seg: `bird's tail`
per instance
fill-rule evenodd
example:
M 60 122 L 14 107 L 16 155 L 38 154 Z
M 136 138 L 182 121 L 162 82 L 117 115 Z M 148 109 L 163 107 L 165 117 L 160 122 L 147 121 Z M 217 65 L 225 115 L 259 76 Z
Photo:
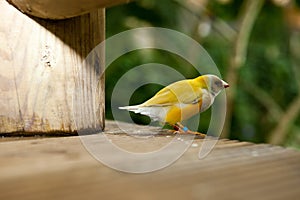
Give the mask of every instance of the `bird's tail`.
M 152 120 L 157 121 L 163 121 L 165 117 L 167 110 L 161 107 L 146 107 L 139 105 L 135 105 L 133 106 L 129 106 L 119 107 L 119 109 L 126 110 L 136 113 L 149 116 Z
M 139 106 L 135 105 L 133 106 L 128 106 L 118 107 L 120 108 L 118 109 L 131 111 L 137 113 L 139 109 Z

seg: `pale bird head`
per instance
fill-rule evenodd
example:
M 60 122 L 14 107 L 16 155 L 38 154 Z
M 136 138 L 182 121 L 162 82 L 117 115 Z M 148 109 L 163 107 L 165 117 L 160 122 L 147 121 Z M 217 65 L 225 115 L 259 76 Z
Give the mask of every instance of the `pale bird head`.
M 217 96 L 221 91 L 222 90 L 230 86 L 229 85 L 229 84 L 224 81 L 218 77 L 214 75 L 205 75 L 206 77 L 208 88 L 211 93 L 215 96 Z

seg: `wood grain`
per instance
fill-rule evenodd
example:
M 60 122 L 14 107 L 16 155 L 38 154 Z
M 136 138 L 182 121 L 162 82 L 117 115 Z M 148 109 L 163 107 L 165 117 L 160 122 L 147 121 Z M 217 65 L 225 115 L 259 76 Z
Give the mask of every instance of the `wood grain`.
M 63 137 L 59 138 L 39 138 L 21 141 L 0 141 L 0 199 L 22 199 L 26 200 L 45 199 L 137 199 L 145 200 L 152 199 L 205 199 L 216 200 L 220 199 L 229 200 L 250 199 L 267 200 L 298 199 L 300 194 L 299 186 L 300 182 L 300 151 L 264 144 L 256 144 L 227 140 L 219 140 L 212 152 L 202 160 L 198 159 L 198 151 L 204 140 L 197 139 L 192 142 L 199 147 L 190 147 L 179 160 L 170 166 L 155 172 L 143 174 L 129 174 L 116 171 L 105 166 L 93 158 L 85 149 L 78 137 Z M 155 137 L 137 138 L 122 133 L 113 122 L 107 122 L 107 135 L 114 143 L 130 150 L 136 145 L 135 149 L 140 151 L 157 149 L 167 142 L 172 140 L 174 136 L 161 134 Z M 125 131 L 136 130 L 136 126 Z M 120 159 L 115 155 L 111 154 L 116 160 Z M 164 156 L 158 159 L 165 159 Z M 147 128 L 139 127 L 143 130 Z
M 20 133 L 25 134 L 46 133 L 50 134 L 63 133 L 69 134 L 79 129 L 98 127 L 104 128 L 104 76 L 101 76 L 103 71 L 104 56 L 101 54 L 97 65 L 82 64 L 85 58 L 92 49 L 105 38 L 104 25 L 105 16 L 104 9 L 96 10 L 89 14 L 67 20 L 57 21 L 50 21 L 28 17 L 9 4 L 4 0 L 0 0 L 0 16 L 2 20 L 0 24 L 0 133 L 5 134 Z
M 64 19 L 88 13 L 94 11 L 99 8 L 104 8 L 106 7 L 123 3 L 127 3 L 132 0 L 41 0 L 7 0 L 12 4 L 25 13 L 34 16 L 47 19 Z

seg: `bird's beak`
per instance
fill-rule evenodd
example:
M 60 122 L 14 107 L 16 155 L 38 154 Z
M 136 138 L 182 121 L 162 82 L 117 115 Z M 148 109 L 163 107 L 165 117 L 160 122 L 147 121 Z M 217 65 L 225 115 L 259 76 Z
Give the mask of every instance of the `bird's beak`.
M 223 84 L 224 88 L 228 88 L 229 86 L 229 84 L 224 81 L 223 80 Z

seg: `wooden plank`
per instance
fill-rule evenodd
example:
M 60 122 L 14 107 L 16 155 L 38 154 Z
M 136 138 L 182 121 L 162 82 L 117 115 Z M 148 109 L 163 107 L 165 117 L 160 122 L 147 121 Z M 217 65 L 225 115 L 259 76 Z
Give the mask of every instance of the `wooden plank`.
M 104 39 L 105 35 L 104 27 L 105 14 L 103 9 L 96 10 L 89 14 L 67 20 L 59 21 L 48 21 L 40 19 L 31 18 L 21 13 L 16 9 L 4 0 L 0 0 L 0 18 L 3 19 L 0 24 L 0 133 L 3 134 L 34 134 L 38 133 L 59 134 L 71 134 L 78 129 L 82 129 L 95 126 L 104 127 L 104 76 L 100 76 L 103 70 L 99 65 L 82 65 L 83 61 L 90 51 Z M 100 63 L 103 64 L 104 56 L 100 55 Z M 78 122 L 76 127 L 74 122 Z M 76 117 L 80 118 L 79 122 Z
M 132 0 L 41 0 L 6 0 L 15 6 L 23 12 L 30 15 L 46 19 L 64 19 L 73 17 L 88 13 L 97 9 L 119 4 L 123 3 L 127 3 Z
M 199 139 L 194 140 L 192 144 L 197 144 L 197 147 L 190 147 L 179 160 L 170 166 L 155 172 L 137 175 L 119 172 L 109 168 L 98 162 L 86 151 L 78 137 L 64 137 L 60 138 L 41 138 L 32 140 L 16 141 L 0 141 L 0 199 L 108 199 L 223 199 L 227 200 L 240 199 L 260 199 L 264 200 L 289 199 L 298 199 L 300 192 L 298 188 L 300 181 L 300 152 L 291 149 L 263 144 L 232 145 L 240 142 L 227 140 L 220 140 L 214 149 L 206 158 L 199 160 L 197 155 L 203 140 Z M 155 149 L 173 139 L 174 135 L 158 135 L 154 137 L 137 138 L 123 134 L 117 135 L 118 128 L 111 122 L 107 122 L 108 132 L 114 130 L 114 134 L 106 134 L 112 141 L 121 145 L 125 148 L 142 151 Z M 145 130 L 145 126 L 140 128 Z M 131 147 L 135 144 L 136 148 Z

